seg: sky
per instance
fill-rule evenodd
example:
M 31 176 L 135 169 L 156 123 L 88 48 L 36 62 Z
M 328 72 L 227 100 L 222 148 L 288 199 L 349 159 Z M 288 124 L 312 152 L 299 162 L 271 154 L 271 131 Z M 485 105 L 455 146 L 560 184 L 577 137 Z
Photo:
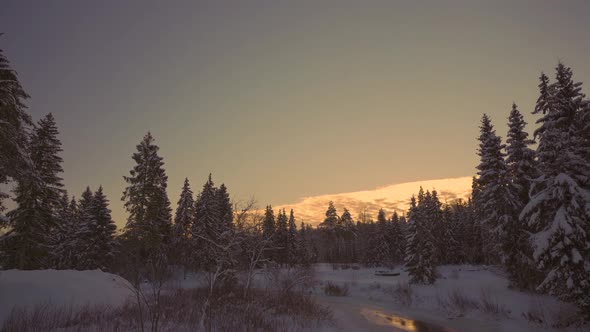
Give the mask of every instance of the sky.
M 358 191 L 401 182 L 469 176 L 475 174 L 478 126 L 482 113 L 489 113 L 500 135 L 505 137 L 507 117 L 513 101 L 517 103 L 531 126 L 536 118 L 530 114 L 537 96 L 538 76 L 542 70 L 553 76 L 553 69 L 560 60 L 573 68 L 576 80 L 590 80 L 589 1 L 130 1 L 52 1 L 0 0 L 0 44 L 31 98 L 27 104 L 34 120 L 51 111 L 57 120 L 63 145 L 64 181 L 69 193 L 78 196 L 88 184 L 93 190 L 102 185 L 111 202 L 114 218 L 121 226 L 127 217 L 120 200 L 125 184 L 123 178 L 133 166 L 131 155 L 148 129 L 155 137 L 169 177 L 168 195 L 175 206 L 185 176 L 198 192 L 210 172 L 217 183 L 225 182 L 235 201 L 255 197 L 261 206 L 287 204 L 308 196 Z

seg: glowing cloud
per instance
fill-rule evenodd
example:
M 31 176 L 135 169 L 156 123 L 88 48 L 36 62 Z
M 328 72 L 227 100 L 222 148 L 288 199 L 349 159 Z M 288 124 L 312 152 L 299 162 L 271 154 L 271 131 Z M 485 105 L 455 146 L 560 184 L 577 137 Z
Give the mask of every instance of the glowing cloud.
M 380 207 L 388 213 L 388 218 L 395 210 L 400 214 L 405 213 L 408 208 L 411 196 L 417 193 L 421 185 L 426 190 L 436 189 L 442 202 L 450 202 L 460 199 L 467 200 L 471 192 L 471 177 L 418 181 L 391 185 L 371 190 L 306 197 L 299 202 L 273 207 L 275 211 L 283 208 L 287 210 L 294 209 L 297 220 L 316 225 L 323 221 L 325 212 L 329 201 L 333 201 L 340 214 L 343 208 L 347 208 L 355 218 L 364 212 L 375 220 Z

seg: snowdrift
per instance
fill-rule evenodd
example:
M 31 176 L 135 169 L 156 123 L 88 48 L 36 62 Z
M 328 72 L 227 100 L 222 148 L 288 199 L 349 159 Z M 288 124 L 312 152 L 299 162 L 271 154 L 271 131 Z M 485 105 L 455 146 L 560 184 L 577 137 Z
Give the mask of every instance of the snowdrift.
M 119 276 L 97 270 L 82 271 L 68 270 L 37 270 L 31 271 L 9 270 L 0 272 L 0 324 L 8 316 L 14 307 L 33 307 L 40 304 L 65 305 L 106 305 L 115 306 L 122 305 L 131 295 L 129 282 Z

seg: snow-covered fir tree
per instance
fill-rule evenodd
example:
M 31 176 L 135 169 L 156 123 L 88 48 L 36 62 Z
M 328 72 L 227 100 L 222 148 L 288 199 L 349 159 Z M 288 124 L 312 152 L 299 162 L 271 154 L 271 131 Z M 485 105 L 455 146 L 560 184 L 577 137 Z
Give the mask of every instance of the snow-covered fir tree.
M 29 130 L 33 123 L 31 117 L 26 110 L 25 102 L 29 97 L 19 82 L 17 74 L 10 66 L 9 62 L 1 48 L 0 51 L 0 166 L 0 185 L 8 183 L 9 180 L 19 180 L 23 178 L 30 178 L 31 174 L 32 168 L 27 147 L 28 142 Z M 9 197 L 8 193 L 2 192 L 2 188 L 0 188 L 0 228 L 7 225 L 8 219 L 2 216 L 6 209 L 3 204 L 3 200 Z
M 190 234 L 195 216 L 195 204 L 192 190 L 191 190 L 188 178 L 185 178 L 176 210 L 173 229 L 173 244 L 175 253 L 173 259 L 175 259 L 177 263 L 182 264 L 186 269 L 189 263 L 188 259 L 190 255 Z
M 275 259 L 278 263 L 283 264 L 287 263 L 288 259 L 288 218 L 284 209 L 279 211 L 276 221 L 276 231 L 274 241 L 277 249 Z
M 76 264 L 75 268 L 80 270 L 95 269 L 97 266 L 97 257 L 96 252 L 98 249 L 95 241 L 95 237 L 98 232 L 98 223 L 94 212 L 94 196 L 89 186 L 82 194 L 78 205 L 78 223 L 79 223 L 75 240 L 76 259 Z
M 325 213 L 325 218 L 322 224 L 323 229 L 331 230 L 335 228 L 338 222 L 338 217 L 336 208 L 334 207 L 334 203 L 330 200 L 328 208 Z
M 377 222 L 371 234 L 367 249 L 365 262 L 371 265 L 377 266 L 390 263 L 391 259 L 390 254 L 390 243 L 388 237 L 390 224 L 388 223 L 384 209 L 380 209 L 377 218 Z
M 57 209 L 60 205 L 60 199 L 64 191 L 62 180 L 60 174 L 64 172 L 62 166 L 63 160 L 60 155 L 62 151 L 61 142 L 58 137 L 59 133 L 54 117 L 50 112 L 38 122 L 31 139 L 31 159 L 34 165 L 37 176 L 44 186 L 45 195 L 44 199 L 52 211 Z
M 116 240 L 115 242 L 116 225 L 112 219 L 109 207 L 109 201 L 103 191 L 103 187 L 99 186 L 98 190 L 94 193 L 92 209 L 92 212 L 96 221 L 97 230 L 94 236 L 96 259 L 96 267 L 104 270 L 108 270 L 112 263 L 116 253 Z
M 443 238 L 445 243 L 444 254 L 439 263 L 446 264 L 460 264 L 465 262 L 462 244 L 459 239 L 458 234 L 460 232 L 461 226 L 455 218 L 455 213 L 450 205 L 445 205 L 442 211 L 442 219 L 441 223 L 443 226 L 441 227 L 442 233 L 438 233 L 440 238 Z
M 125 207 L 129 214 L 125 228 L 125 242 L 130 244 L 136 253 L 144 257 L 160 250 L 162 245 L 168 243 L 171 230 L 171 212 L 170 203 L 166 191 L 168 178 L 164 169 L 163 158 L 158 155 L 159 146 L 155 145 L 153 137 L 149 131 L 136 147 L 137 151 L 132 157 L 136 164 L 130 172 L 130 176 L 123 176 L 128 185 L 124 191 L 122 199 L 125 203 Z
M 403 262 L 404 258 L 405 248 L 405 233 L 404 235 L 405 228 L 396 211 L 394 211 L 391 219 L 391 223 L 389 239 L 390 243 L 391 260 L 395 263 L 399 263 Z
M 271 205 L 267 205 L 265 211 L 265 213 L 263 221 L 263 237 L 268 240 L 269 239 L 274 238 L 275 234 L 276 227 L 275 222 L 275 218 L 273 210 Z
M 311 263 L 311 252 L 310 247 L 308 243 L 308 238 L 306 228 L 304 222 L 301 222 L 300 227 L 297 238 L 296 237 L 297 242 L 298 254 L 297 260 L 296 262 L 303 265 L 307 265 Z
M 295 220 L 293 208 L 290 211 L 288 222 L 288 231 L 286 244 L 287 250 L 287 262 L 291 265 L 298 263 L 298 257 L 300 256 L 299 251 L 299 246 L 298 248 L 299 243 L 297 240 L 297 228 Z
M 343 208 L 343 212 L 339 219 L 340 228 L 338 233 L 342 243 L 341 246 L 344 247 L 340 249 L 342 257 L 342 262 L 351 262 L 356 260 L 356 234 L 355 225 L 351 214 L 347 208 Z
M 530 181 L 538 176 L 538 171 L 536 167 L 535 154 L 528 146 L 534 142 L 528 138 L 528 133 L 524 130 L 526 123 L 514 102 L 509 117 L 506 151 L 506 161 L 512 186 L 514 201 L 514 209 L 519 213 L 529 200 Z M 504 265 L 508 273 L 513 286 L 523 289 L 535 288 L 537 280 L 532 255 L 532 249 L 526 223 L 516 218 L 511 218 L 509 223 L 504 226 L 504 236 L 502 246 L 504 254 Z
M 78 253 L 77 246 L 77 237 L 79 229 L 79 215 L 78 204 L 74 196 L 69 200 L 66 192 L 62 197 L 62 206 L 58 213 L 58 226 L 55 231 L 54 239 L 53 262 L 52 266 L 57 269 L 74 269 L 76 266 L 76 258 Z
M 438 193 L 433 188 L 432 192 L 427 190 L 424 196 L 423 204 L 423 216 L 425 220 L 424 224 L 427 227 L 430 234 L 436 234 L 445 235 L 445 227 L 442 210 L 442 204 L 438 198 Z M 432 236 L 433 243 L 435 250 L 435 262 L 442 264 L 447 258 L 447 245 L 446 243 L 447 239 L 442 236 Z
M 31 137 L 29 148 L 31 168 L 28 173 L 21 176 L 15 189 L 17 208 L 8 213 L 9 220 L 8 225 L 11 229 L 9 236 L 3 241 L 6 248 L 8 262 L 4 265 L 27 269 L 51 266 L 53 247 L 52 236 L 57 223 L 56 215 L 60 205 L 63 184 L 60 175 L 63 170 L 61 164 L 63 159 L 58 155 L 61 151 L 61 143 L 57 137 L 59 133 L 53 117 L 49 114 L 39 121 Z
M 418 203 L 416 202 L 416 198 L 412 196 L 410 204 L 410 209 L 408 213 L 408 228 L 406 242 L 406 250 L 405 265 L 410 277 L 410 283 L 431 284 L 436 280 L 436 273 L 433 241 L 424 219 L 422 208 L 420 206 L 424 201 L 424 195 L 422 189 L 419 194 Z
M 216 190 L 216 198 L 219 203 L 219 210 L 221 222 L 219 225 L 221 231 L 230 230 L 233 226 L 233 209 L 230 197 L 226 186 L 222 183 Z
M 541 75 L 539 87 L 540 93 L 534 113 L 542 115 L 538 122 L 542 125 L 534 132 L 538 139 L 537 156 L 541 175 L 532 182 L 531 198 L 519 217 L 525 220 L 533 233 L 534 257 L 538 267 L 546 276 L 537 289 L 559 296 L 564 299 L 576 301 L 585 313 L 590 312 L 590 191 L 588 184 L 590 173 L 590 165 L 585 158 L 586 153 L 576 134 L 580 125 L 575 123 L 579 115 L 585 108 L 584 96 L 581 92 L 581 84 L 573 81 L 571 69 L 560 62 L 556 69 L 556 82 L 551 84 L 545 74 Z
M 324 249 L 327 262 L 339 262 L 341 258 L 340 256 L 341 242 L 339 236 L 339 229 L 341 229 L 341 223 L 333 202 L 330 201 L 327 208 L 324 221 L 318 226 L 321 230 L 321 241 L 327 244 Z
M 109 202 L 103 191 L 102 185 L 94 194 L 88 186 L 81 197 L 78 207 L 78 218 L 74 243 L 76 257 L 75 267 L 80 270 L 97 269 L 108 270 L 112 264 L 116 253 L 116 245 L 115 238 L 116 226 L 111 216 L 111 211 L 109 208 Z
M 509 129 L 506 142 L 506 162 L 514 188 L 517 189 L 517 194 L 518 202 L 523 206 L 528 203 L 529 197 L 530 181 L 538 176 L 538 171 L 536 167 L 535 152 L 528 146 L 535 142 L 528 138 L 528 133 L 524 130 L 526 123 L 522 115 L 518 110 L 517 105 L 513 103 L 508 122 Z
M 216 267 L 216 258 L 219 248 L 216 244 L 221 243 L 221 232 L 222 228 L 218 225 L 222 223 L 219 202 L 216 194 L 217 188 L 215 187 L 210 174 L 202 190 L 198 195 L 195 201 L 195 216 L 191 233 L 193 244 L 195 266 L 205 270 L 210 270 Z
M 480 212 L 484 241 L 484 253 L 487 263 L 500 263 L 504 257 L 502 250 L 502 242 L 505 237 L 505 227 L 509 224 L 517 222 L 518 207 L 517 200 L 515 196 L 516 186 L 511 180 L 508 169 L 504 159 L 505 155 L 503 151 L 504 147 L 499 136 L 497 136 L 488 116 L 484 114 L 481 121 L 478 154 L 480 158 L 480 162 L 477 168 L 479 191 L 475 202 Z

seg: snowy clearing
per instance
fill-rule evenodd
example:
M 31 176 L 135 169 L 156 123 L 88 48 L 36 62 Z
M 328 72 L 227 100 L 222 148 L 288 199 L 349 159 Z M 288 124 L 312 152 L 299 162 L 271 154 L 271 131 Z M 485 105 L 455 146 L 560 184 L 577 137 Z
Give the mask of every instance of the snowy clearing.
M 402 269 L 392 269 L 400 276 L 383 276 L 375 275 L 376 268 L 362 268 L 352 265 L 315 264 L 314 275 L 317 282 L 313 290 L 313 294 L 318 303 L 332 308 L 335 326 L 326 325 L 314 329 L 328 332 L 343 331 L 426 331 L 442 332 L 465 331 L 587 331 L 589 326 L 562 328 L 556 325 L 567 323 L 576 313 L 575 306 L 559 301 L 552 297 L 520 292 L 509 289 L 507 280 L 500 271 L 492 267 L 464 265 L 454 266 L 443 266 L 439 268 L 440 277 L 433 286 L 408 285 L 409 276 Z M 0 323 L 8 316 L 13 308 L 31 308 L 39 304 L 60 305 L 107 305 L 113 307 L 121 306 L 126 303 L 131 295 L 129 283 L 121 277 L 98 270 L 89 271 L 53 270 L 27 271 L 11 270 L 0 272 Z M 202 286 L 204 276 L 200 274 L 189 274 L 186 281 L 179 275 L 168 282 L 166 287 L 169 291 L 180 288 L 193 289 Z M 270 273 L 260 273 L 254 285 L 260 289 L 272 286 L 274 276 Z M 325 290 L 328 285 L 343 289 L 341 293 L 326 294 Z M 290 273 L 284 268 L 281 273 Z
M 119 276 L 97 270 L 82 271 L 64 270 L 38 270 L 30 271 L 9 270 L 0 272 L 0 324 L 8 316 L 13 308 L 32 308 L 38 305 L 48 304 L 54 306 L 75 305 L 73 306 L 96 305 L 120 306 L 124 304 L 131 295 L 129 282 Z
M 551 326 L 567 323 L 576 313 L 576 308 L 573 304 L 564 303 L 552 297 L 534 294 L 529 294 L 509 289 L 507 280 L 500 271 L 492 267 L 464 265 L 439 267 L 438 271 L 441 276 L 434 285 L 408 285 L 409 278 L 407 272 L 398 269 L 400 276 L 375 276 L 376 268 L 361 268 L 345 265 L 345 269 L 334 270 L 333 264 L 317 264 L 316 269 L 316 277 L 320 283 L 315 295 L 320 303 L 332 307 L 338 326 L 335 331 L 354 331 L 372 324 L 382 327 L 396 328 L 403 331 L 537 331 L 541 330 L 580 331 L 588 330 L 589 326 L 563 328 Z M 348 288 L 348 295 L 339 297 L 324 295 L 322 289 L 327 282 L 341 285 Z

